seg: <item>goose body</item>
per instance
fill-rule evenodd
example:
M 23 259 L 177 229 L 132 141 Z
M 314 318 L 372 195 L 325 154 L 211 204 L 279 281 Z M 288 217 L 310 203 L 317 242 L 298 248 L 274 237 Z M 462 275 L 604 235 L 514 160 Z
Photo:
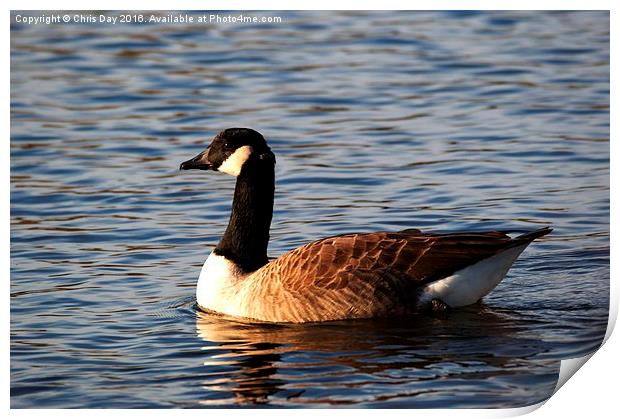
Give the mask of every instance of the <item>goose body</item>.
M 217 170 L 238 177 L 229 224 L 223 237 L 203 265 L 198 282 L 196 296 L 199 307 L 227 315 L 260 321 L 298 323 L 360 318 L 406 316 L 428 308 L 441 307 L 459 307 L 475 303 L 495 288 L 524 249 L 535 239 L 549 233 L 552 229 L 544 228 L 513 238 L 502 232 L 431 234 L 412 229 L 399 232 L 378 232 L 341 235 L 317 240 L 293 250 L 272 261 L 268 260 L 266 253 L 273 207 L 275 158 L 261 134 L 251 129 L 231 128 L 219 133 L 207 149 L 194 158 L 181 164 L 181 169 Z

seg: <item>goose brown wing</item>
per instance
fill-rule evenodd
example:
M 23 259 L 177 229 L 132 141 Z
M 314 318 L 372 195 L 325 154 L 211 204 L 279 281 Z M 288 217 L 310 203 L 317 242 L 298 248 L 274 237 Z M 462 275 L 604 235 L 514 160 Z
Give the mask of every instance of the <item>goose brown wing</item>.
M 417 291 L 427 283 L 448 276 L 454 272 L 489 257 L 510 246 L 517 240 L 499 232 L 460 234 L 423 234 L 417 230 L 397 233 L 382 233 L 351 234 L 326 238 L 295 249 L 265 266 L 262 274 L 264 286 L 279 296 L 278 311 L 297 321 L 320 321 L 341 318 L 357 318 L 393 315 L 411 309 Z
M 358 271 L 376 271 L 377 278 L 390 273 L 418 286 L 449 275 L 456 271 L 489 257 L 511 245 L 513 239 L 500 232 L 453 234 L 392 233 L 383 232 L 379 233 L 353 234 L 327 238 L 305 245 L 286 254 L 274 262 L 280 266 L 283 285 L 290 290 L 299 290 L 315 287 L 329 289 L 345 287 L 344 277 L 351 278 L 345 273 L 354 274 Z

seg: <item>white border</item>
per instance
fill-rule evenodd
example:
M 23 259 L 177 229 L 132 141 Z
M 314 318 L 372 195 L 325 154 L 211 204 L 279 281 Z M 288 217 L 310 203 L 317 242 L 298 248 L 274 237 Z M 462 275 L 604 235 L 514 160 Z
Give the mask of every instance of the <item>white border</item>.
M 436 0 L 432 1 L 412 0 L 386 0 L 370 2 L 362 2 L 350 0 L 317 0 L 313 1 L 301 0 L 263 0 L 259 2 L 244 0 L 214 0 L 207 2 L 192 0 L 176 0 L 172 1 L 156 0 L 128 0 L 92 1 L 87 4 L 73 0 L 62 0 L 51 3 L 38 0 L 24 0 L 20 1 L 9 1 L 9 10 L 114 10 L 189 10 L 193 9 L 218 10 L 445 10 L 596 10 L 613 10 L 614 0 L 525 0 L 517 1 L 479 0 Z
M 379 415 L 429 417 L 437 418 L 466 417 L 478 418 L 515 416 L 535 410 L 529 417 L 540 418 L 595 416 L 608 417 L 610 412 L 616 411 L 618 364 L 613 353 L 618 351 L 619 342 L 616 336 L 610 336 L 618 313 L 617 268 L 612 262 L 611 273 L 610 325 L 606 337 L 609 341 L 586 364 L 577 374 L 576 378 L 568 381 L 540 410 L 537 406 L 515 409 L 483 410 L 479 409 L 463 410 L 375 410 L 341 410 L 336 413 L 340 416 L 373 417 Z M 588 1 L 566 0 L 524 0 L 517 2 L 490 0 L 473 0 L 405 1 L 384 0 L 370 4 L 351 1 L 317 0 L 312 2 L 264 0 L 260 2 L 220 0 L 205 2 L 183 0 L 167 1 L 127 1 L 110 0 L 105 2 L 99 1 L 88 3 L 88 9 L 107 10 L 181 10 L 185 9 L 264 10 L 391 10 L 491 9 L 499 10 L 611 10 L 611 69 L 617 69 L 616 48 L 617 1 L 592 0 Z M 209 417 L 224 415 L 231 417 L 296 415 L 294 416 L 313 416 L 320 413 L 314 410 L 260 410 L 240 410 L 193 411 L 171 410 L 90 410 L 87 414 L 95 419 L 109 416 L 122 417 L 147 415 L 156 418 L 164 418 L 184 416 Z M 4 56 L 8 57 L 10 49 L 9 25 L 10 19 L 9 10 L 82 10 L 86 4 L 75 1 L 58 1 L 53 3 L 30 0 L 17 1 L 9 1 L 7 10 L 4 15 Z M 3 87 L 5 100 L 3 104 L 6 145 L 2 148 L 1 165 L 5 181 L 1 184 L 3 196 L 9 198 L 9 133 L 10 121 L 9 92 L 10 80 L 8 72 L 9 66 L 7 62 L 3 67 L 6 82 Z M 2 263 L 9 279 L 10 275 L 10 232 L 9 202 L 1 208 L 3 241 Z M 616 248 L 614 238 L 618 237 L 618 230 L 614 221 L 615 208 L 614 167 L 612 163 L 611 192 L 611 250 Z M 41 417 L 56 416 L 57 410 L 42 409 L 38 410 L 12 410 L 11 415 L 18 417 Z M 5 345 L 6 351 L 3 364 L 8 383 L 4 393 L 3 403 L 7 409 L 10 405 L 10 360 L 9 345 Z M 5 337 L 9 337 L 10 319 L 10 285 L 7 279 L 5 299 L 8 303 L 5 309 L 6 317 L 1 327 Z M 617 120 L 615 109 L 615 85 L 611 82 L 611 121 Z M 86 412 L 79 410 L 64 410 L 61 414 L 66 417 L 83 417 Z M 611 161 L 615 158 L 617 146 L 611 141 Z M 614 137 L 614 124 L 611 123 L 610 139 Z

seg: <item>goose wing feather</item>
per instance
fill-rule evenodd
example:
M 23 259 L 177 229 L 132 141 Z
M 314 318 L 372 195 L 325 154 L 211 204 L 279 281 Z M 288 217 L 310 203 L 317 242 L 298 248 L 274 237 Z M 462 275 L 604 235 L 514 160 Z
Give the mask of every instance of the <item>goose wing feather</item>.
M 263 313 L 272 311 L 275 321 L 309 322 L 343 318 L 364 318 L 408 313 L 419 289 L 430 282 L 440 279 L 512 246 L 533 240 L 532 234 L 513 239 L 501 232 L 438 234 L 424 234 L 417 230 L 396 233 L 384 232 L 344 235 L 325 238 L 294 249 L 266 265 L 257 272 L 256 285 L 271 297 L 262 300 L 272 302 L 261 307 Z

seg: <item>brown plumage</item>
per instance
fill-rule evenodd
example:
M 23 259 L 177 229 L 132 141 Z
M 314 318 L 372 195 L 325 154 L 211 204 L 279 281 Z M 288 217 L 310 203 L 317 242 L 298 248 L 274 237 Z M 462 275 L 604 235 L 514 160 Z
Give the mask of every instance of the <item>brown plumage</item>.
M 181 169 L 215 170 L 237 177 L 230 220 L 224 235 L 203 266 L 197 286 L 197 302 L 200 307 L 228 315 L 270 322 L 312 322 L 332 320 L 407 315 L 424 308 L 441 309 L 448 306 L 458 307 L 474 303 L 487 294 L 501 281 L 514 261 L 530 242 L 550 232 L 548 227 L 514 238 L 500 232 L 437 234 L 425 234 L 414 228 L 395 233 L 385 232 L 343 235 L 319 240 L 289 252 L 272 262 L 268 262 L 267 250 L 273 207 L 275 180 L 275 156 L 260 133 L 246 128 L 230 128 L 219 133 L 206 150 L 180 165 Z
M 311 322 L 351 318 L 369 318 L 405 315 L 419 310 L 417 294 L 427 284 L 445 277 L 513 247 L 528 244 L 535 239 L 549 233 L 552 229 L 544 228 L 513 239 L 501 232 L 441 234 L 424 234 L 416 230 L 397 233 L 383 232 L 337 236 L 319 240 L 290 251 L 251 274 L 245 281 L 253 283 L 252 292 L 253 298 L 248 307 L 247 316 L 258 320 L 281 322 Z

